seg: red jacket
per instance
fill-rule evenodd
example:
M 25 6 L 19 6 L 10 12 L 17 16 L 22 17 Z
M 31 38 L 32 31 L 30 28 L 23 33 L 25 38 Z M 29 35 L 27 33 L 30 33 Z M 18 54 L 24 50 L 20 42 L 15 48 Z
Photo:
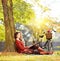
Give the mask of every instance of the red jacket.
M 17 50 L 19 53 L 24 52 L 25 47 L 24 46 L 23 42 L 18 40 L 16 40 L 16 44 L 15 42 Z
M 16 44 L 15 42 L 17 50 L 19 53 L 23 53 L 31 51 L 28 47 L 25 47 L 23 42 L 18 40 L 16 40 Z

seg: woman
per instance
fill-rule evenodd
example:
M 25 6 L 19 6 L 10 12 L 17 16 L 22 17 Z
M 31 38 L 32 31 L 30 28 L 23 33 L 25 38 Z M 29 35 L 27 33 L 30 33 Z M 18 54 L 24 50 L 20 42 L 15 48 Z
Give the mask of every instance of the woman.
M 28 46 L 24 46 L 24 44 L 22 40 L 22 33 L 20 32 L 16 32 L 15 35 L 15 45 L 18 53 L 27 53 L 31 54 L 32 53 L 33 54 L 35 49 L 37 49 L 39 54 L 52 54 L 54 52 L 47 52 L 45 51 L 40 47 L 36 45 L 32 46 L 34 47 L 34 49 L 33 48 L 32 48 Z

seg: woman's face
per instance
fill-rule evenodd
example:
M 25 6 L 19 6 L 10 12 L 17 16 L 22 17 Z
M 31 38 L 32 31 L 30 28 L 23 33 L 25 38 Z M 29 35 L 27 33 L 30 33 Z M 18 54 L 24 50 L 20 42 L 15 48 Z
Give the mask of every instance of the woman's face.
M 20 38 L 21 37 L 21 33 L 18 33 L 17 36 L 17 38 Z

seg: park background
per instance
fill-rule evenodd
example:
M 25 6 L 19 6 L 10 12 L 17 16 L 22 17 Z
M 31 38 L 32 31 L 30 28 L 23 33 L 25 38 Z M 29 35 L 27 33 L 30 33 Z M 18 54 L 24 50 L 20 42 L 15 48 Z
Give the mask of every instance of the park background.
M 15 58 L 15 57 L 14 55 L 15 53 L 17 58 L 16 59 L 17 60 L 21 60 L 25 61 L 24 60 L 30 61 L 28 60 L 33 61 L 37 60 L 36 61 L 41 59 L 42 61 L 45 59 L 46 61 L 47 59 L 46 57 L 50 58 L 51 61 L 60 60 L 59 58 L 60 56 L 60 6 L 59 8 L 60 4 L 60 1 L 58 0 L 48 0 L 50 1 L 46 0 L 0 0 L 0 46 L 1 58 L 0 60 L 15 60 L 15 59 L 12 59 Z M 23 37 L 25 41 L 25 44 L 28 45 L 29 45 L 28 43 L 32 42 L 33 38 L 39 39 L 39 35 L 43 35 L 42 34 L 44 35 L 43 40 L 44 43 L 46 41 L 46 37 L 44 33 L 45 32 L 48 30 L 51 30 L 53 34 L 53 38 L 52 38 L 54 50 L 55 51 L 53 55 L 52 54 L 52 58 L 51 56 L 38 56 L 40 55 L 36 56 L 32 55 L 33 56 L 29 55 L 23 55 L 21 56 L 25 58 L 24 59 L 18 58 L 22 55 L 17 54 L 14 49 L 14 32 L 19 31 L 21 31 L 23 33 Z M 14 53 L 7 53 L 8 52 L 14 52 Z M 37 57 L 37 59 L 34 58 Z M 4 50 L 4 54 L 3 52 Z M 42 57 L 42 59 L 40 58 Z M 6 55 L 8 56 L 5 56 Z M 4 56 L 4 59 L 3 58 Z M 8 59 L 5 59 L 6 58 Z

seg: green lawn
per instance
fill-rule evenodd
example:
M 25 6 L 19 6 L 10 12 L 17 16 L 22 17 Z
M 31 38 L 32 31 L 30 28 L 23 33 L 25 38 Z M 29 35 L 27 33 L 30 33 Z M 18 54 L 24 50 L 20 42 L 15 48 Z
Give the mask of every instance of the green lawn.
M 60 51 L 57 51 L 56 53 L 55 51 L 53 55 L 30 55 L 22 54 L 18 54 L 12 53 L 14 54 L 10 53 L 4 54 L 0 54 L 0 61 L 60 61 Z

